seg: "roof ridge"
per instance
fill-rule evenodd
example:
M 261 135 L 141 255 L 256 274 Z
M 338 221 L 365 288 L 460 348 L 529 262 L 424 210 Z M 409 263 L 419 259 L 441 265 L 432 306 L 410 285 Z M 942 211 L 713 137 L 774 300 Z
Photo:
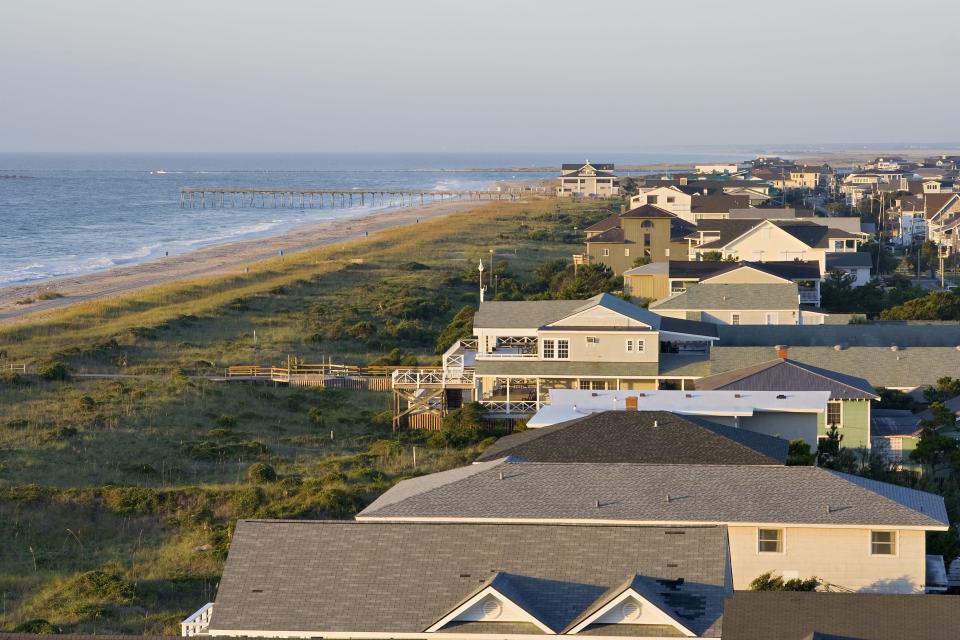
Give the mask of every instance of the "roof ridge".
M 853 386 L 839 379 L 829 377 L 819 372 L 820 371 L 830 371 L 825 369 L 808 364 L 793 360 L 789 358 L 786 358 L 781 361 L 786 364 L 790 364 L 803 370 L 813 375 L 817 376 L 826 380 L 834 382 L 853 390 L 862 392 L 865 390 Z M 811 369 L 811 367 L 818 370 L 816 371 Z M 856 376 L 847 376 L 851 378 Z
M 922 507 L 918 510 L 886 495 L 873 488 L 868 488 L 863 484 L 879 485 L 883 487 L 889 486 L 898 491 L 904 491 L 913 494 L 918 498 L 925 497 L 932 494 L 900 485 L 896 485 L 853 474 L 849 474 L 844 472 L 813 466 L 812 469 L 816 469 L 821 472 L 833 475 L 896 506 L 901 509 L 904 509 L 914 514 L 919 514 L 931 520 L 934 520 L 933 516 L 925 511 Z

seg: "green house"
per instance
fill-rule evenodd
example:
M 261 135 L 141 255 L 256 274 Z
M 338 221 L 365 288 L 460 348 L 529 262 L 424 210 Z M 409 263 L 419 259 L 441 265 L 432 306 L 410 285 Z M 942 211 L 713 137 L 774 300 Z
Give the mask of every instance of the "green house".
M 871 401 L 880 398 L 872 386 L 864 379 L 825 369 L 787 358 L 778 358 L 773 360 L 699 379 L 695 383 L 696 388 L 702 390 L 755 391 L 779 391 L 788 392 L 811 391 L 830 391 L 829 401 L 819 417 L 818 429 L 820 438 L 825 438 L 829 427 L 836 425 L 843 438 L 842 445 L 849 448 L 871 448 Z

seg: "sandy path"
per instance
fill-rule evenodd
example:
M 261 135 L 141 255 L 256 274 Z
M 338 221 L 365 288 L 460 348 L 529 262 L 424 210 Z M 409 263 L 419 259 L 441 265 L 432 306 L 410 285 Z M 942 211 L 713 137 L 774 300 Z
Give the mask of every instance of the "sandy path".
M 276 257 L 281 250 L 287 254 L 364 237 L 364 234 L 387 228 L 410 224 L 481 206 L 479 201 L 454 201 L 378 211 L 357 217 L 324 222 L 297 228 L 277 236 L 247 240 L 212 246 L 188 253 L 83 275 L 0 288 L 0 324 L 13 322 L 35 313 L 66 307 L 80 302 L 123 294 L 146 287 L 186 279 L 239 272 L 253 262 Z M 36 297 L 45 290 L 63 294 L 63 298 L 44 300 L 25 305 L 15 304 L 19 300 Z

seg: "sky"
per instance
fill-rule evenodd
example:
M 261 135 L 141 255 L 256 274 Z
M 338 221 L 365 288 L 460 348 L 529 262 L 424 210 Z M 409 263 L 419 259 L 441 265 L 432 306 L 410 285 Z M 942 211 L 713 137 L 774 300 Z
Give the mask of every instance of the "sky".
M 649 1 L 487 0 L 0 0 L 0 151 L 529 151 L 576 150 L 639 151 L 749 144 L 958 142 L 958 100 L 956 26 L 960 21 L 960 1 L 829 0 Z

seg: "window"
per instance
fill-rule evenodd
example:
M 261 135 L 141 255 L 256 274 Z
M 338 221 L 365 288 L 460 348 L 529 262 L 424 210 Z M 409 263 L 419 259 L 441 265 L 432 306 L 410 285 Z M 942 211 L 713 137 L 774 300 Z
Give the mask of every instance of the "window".
M 624 248 L 624 255 L 625 257 L 629 257 L 630 255 L 630 249 L 628 248 Z
M 641 339 L 638 339 L 636 344 L 636 348 L 637 352 L 644 352 L 645 350 L 645 340 Z
M 896 531 L 871 531 L 871 555 L 896 555 Z
M 569 359 L 569 340 L 561 339 L 557 341 L 557 359 Z
M 646 247 L 650 247 L 652 242 L 652 234 L 650 233 L 644 233 L 643 236 L 643 246 Z
M 774 325 L 778 324 L 778 314 L 774 312 L 768 312 L 765 316 L 765 323 L 768 325 Z
M 674 203 L 675 201 L 675 197 L 671 196 L 670 196 L 666 198 L 667 203 Z
M 784 529 L 758 529 L 758 553 L 783 553 L 784 543 Z
M 634 341 L 629 339 L 625 341 L 625 351 L 628 353 L 632 353 L 634 350 Z
M 552 340 L 543 340 L 543 359 L 551 359 L 555 358 L 555 342 Z
M 834 244 L 833 242 L 835 252 L 836 251 L 842 251 L 844 247 L 844 243 L 843 240 L 834 240 Z
M 740 325 L 741 321 L 741 314 L 737 313 L 732 313 L 731 316 L 731 325 Z
M 842 424 L 842 401 L 828 401 L 827 410 L 826 423 L 828 427 L 835 425 L 841 428 Z
M 588 336 L 584 339 L 586 340 L 586 344 L 590 345 L 591 344 L 598 344 L 599 342 L 599 338 L 594 336 Z
M 609 257 L 610 253 L 610 249 L 608 248 L 603 248 L 602 251 L 602 255 L 605 257 Z
M 648 195 L 647 198 L 647 203 L 650 204 L 657 204 L 658 202 L 658 196 L 654 195 Z

